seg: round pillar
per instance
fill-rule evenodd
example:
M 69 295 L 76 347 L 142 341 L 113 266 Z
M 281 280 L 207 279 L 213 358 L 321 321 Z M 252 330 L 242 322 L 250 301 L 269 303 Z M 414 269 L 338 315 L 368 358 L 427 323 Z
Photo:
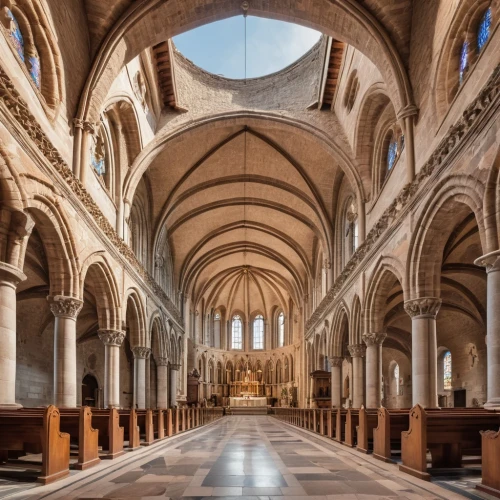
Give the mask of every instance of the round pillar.
M 146 361 L 149 357 L 151 349 L 147 347 L 133 347 L 132 351 L 134 356 L 134 403 L 136 409 L 146 409 Z
M 171 364 L 170 367 L 170 405 L 173 407 L 177 406 L 177 381 L 178 375 L 180 368 L 180 364 Z
M 24 281 L 27 277 L 17 268 L 5 263 L 0 263 L 0 408 L 8 409 L 13 408 L 18 408 L 22 405 L 16 404 L 15 396 L 16 374 L 16 288 L 19 282 Z
M 162 409 L 168 408 L 168 358 L 164 357 L 160 357 L 156 359 L 157 375 L 157 408 Z
M 474 264 L 486 267 L 487 277 L 487 315 L 486 330 L 487 360 L 487 402 L 484 406 L 487 408 L 500 408 L 500 272 L 500 251 L 495 251 L 476 260 Z
M 386 333 L 367 333 L 369 334 L 364 334 L 362 338 L 366 345 L 366 408 L 379 408 L 381 404 L 382 374 L 382 345 L 386 337 Z
M 424 297 L 422 298 L 406 301 L 404 305 L 405 310 L 410 316 L 412 320 L 412 395 L 413 405 L 418 404 L 428 408 L 433 408 L 437 407 L 437 349 L 436 326 L 436 317 L 441 304 L 441 299 L 434 297 Z
M 365 354 L 365 344 L 354 344 L 347 347 L 352 358 L 353 382 L 353 389 L 352 408 L 360 408 L 364 403 L 364 373 L 363 358 Z
M 108 408 L 120 408 L 120 402 L 119 382 L 120 378 L 120 348 L 125 337 L 125 332 L 113 330 L 100 330 L 98 333 L 100 340 L 104 343 L 105 349 L 105 370 L 104 393 L 104 405 Z
M 332 408 L 341 408 L 342 404 L 342 371 L 343 357 L 334 357 L 329 358 L 329 362 L 331 367 L 331 404 Z
M 76 342 L 76 319 L 83 305 L 82 301 L 75 298 L 58 295 L 48 297 L 49 306 L 55 317 L 54 330 L 54 381 L 53 400 L 55 406 L 63 408 L 75 408 L 77 405 L 77 365 Z

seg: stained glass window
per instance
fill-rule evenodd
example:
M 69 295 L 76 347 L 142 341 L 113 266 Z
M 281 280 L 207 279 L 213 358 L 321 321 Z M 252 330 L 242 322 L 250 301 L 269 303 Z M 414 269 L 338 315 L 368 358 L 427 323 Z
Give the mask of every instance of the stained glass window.
M 444 356 L 443 360 L 444 376 L 444 390 L 451 390 L 452 388 L 452 361 L 451 354 L 448 350 Z
M 358 247 L 359 233 L 358 221 L 356 219 L 353 224 L 352 244 L 352 254 L 356 251 Z
M 281 348 L 284 344 L 285 326 L 285 317 L 283 312 L 282 311 L 279 315 L 278 320 L 278 339 L 279 345 Z
M 477 46 L 478 52 L 480 52 L 488 40 L 490 35 L 490 32 L 492 16 L 491 7 L 486 10 L 486 11 L 479 25 L 477 36 Z
M 264 349 L 264 317 L 260 315 L 255 318 L 253 326 L 253 349 Z
M 398 142 L 394 135 L 393 135 L 389 144 L 387 156 L 387 170 L 390 171 L 393 167 L 396 161 L 398 153 Z
M 398 364 L 396 364 L 394 370 L 394 376 L 396 384 L 396 395 L 399 395 L 399 373 L 400 373 Z
M 461 85 L 463 82 L 468 69 L 469 46 L 469 45 L 468 41 L 464 41 L 461 51 L 460 55 L 459 76 L 459 81 Z
M 30 75 L 35 84 L 39 90 L 41 86 L 41 74 L 40 59 L 38 55 L 32 55 L 34 56 L 29 56 L 28 60 L 30 69 L 29 70 Z
M 234 316 L 232 322 L 232 349 L 242 349 L 242 321 L 240 316 Z
M 91 145 L 90 157 L 91 165 L 96 172 L 100 176 L 104 176 L 106 171 L 105 158 L 105 146 L 103 138 L 101 137 L 101 133 L 98 133 L 94 138 Z
M 24 53 L 24 40 L 17 20 L 11 11 L 7 7 L 7 15 L 12 21 L 12 27 L 10 35 L 13 44 L 20 58 L 25 62 Z

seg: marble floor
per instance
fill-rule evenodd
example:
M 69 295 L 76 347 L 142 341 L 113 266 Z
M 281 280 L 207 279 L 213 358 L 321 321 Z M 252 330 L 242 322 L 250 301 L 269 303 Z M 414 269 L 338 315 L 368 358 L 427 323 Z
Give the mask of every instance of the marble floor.
M 304 498 L 318 500 L 407 499 L 438 499 L 489 498 L 485 495 L 477 497 L 471 485 L 450 482 L 428 483 L 399 472 L 396 465 L 386 464 L 326 439 L 292 427 L 266 416 L 236 416 L 225 418 L 208 427 L 188 432 L 157 444 L 126 455 L 114 461 L 103 461 L 99 466 L 83 472 L 72 472 L 70 477 L 51 485 L 33 487 L 16 492 L 12 490 L 4 498 L 29 499 L 139 499 L 143 500 L 164 499 L 202 499 L 208 497 L 218 497 L 244 499 Z

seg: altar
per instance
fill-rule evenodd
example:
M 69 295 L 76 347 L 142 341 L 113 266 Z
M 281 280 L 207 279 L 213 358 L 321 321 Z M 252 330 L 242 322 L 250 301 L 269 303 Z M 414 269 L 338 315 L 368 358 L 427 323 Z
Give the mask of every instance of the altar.
M 267 407 L 267 397 L 259 397 L 247 396 L 245 397 L 229 397 L 229 405 L 231 408 L 238 407 Z

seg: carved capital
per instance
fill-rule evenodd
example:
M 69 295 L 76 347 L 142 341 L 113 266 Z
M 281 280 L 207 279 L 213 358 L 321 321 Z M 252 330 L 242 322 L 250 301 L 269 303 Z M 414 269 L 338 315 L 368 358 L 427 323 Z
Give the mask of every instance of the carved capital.
M 349 345 L 348 348 L 350 354 L 352 358 L 364 357 L 365 356 L 366 346 L 363 344 L 356 344 L 354 345 Z
M 475 260 L 474 264 L 478 266 L 485 267 L 487 273 L 499 271 L 500 269 L 500 250 L 487 254 Z
M 343 359 L 343 358 L 338 356 L 334 356 L 329 358 L 329 362 L 331 366 L 337 368 L 342 367 Z
M 83 306 L 83 302 L 81 300 L 71 297 L 67 297 L 59 295 L 47 297 L 49 304 L 51 310 L 55 317 L 60 318 L 65 318 L 76 319 Z
M 74 118 L 73 121 L 73 125 L 74 129 L 79 129 L 83 130 L 84 126 L 84 121 L 78 118 Z
M 168 366 L 168 358 L 166 357 L 157 357 L 156 359 L 155 357 L 156 365 L 159 366 Z
M 125 332 L 117 330 L 99 330 L 98 335 L 100 339 L 105 345 L 116 346 L 120 347 L 122 344 L 125 337 Z
M 417 117 L 419 112 L 419 109 L 414 105 L 409 105 L 404 108 L 400 109 L 397 115 L 398 120 L 403 120 L 407 118 L 412 116 Z
M 329 259 L 325 259 L 323 263 L 324 270 L 325 269 L 331 269 L 331 261 Z
M 178 371 L 180 370 L 181 365 L 179 364 L 171 364 L 170 366 L 171 370 Z
M 386 339 L 387 335 L 386 333 L 365 333 L 367 334 L 363 334 L 362 338 L 367 347 L 377 345 L 381 345 L 384 341 Z
M 440 308 L 442 301 L 440 298 L 432 297 L 424 297 L 416 299 L 409 300 L 404 303 L 404 308 L 407 313 L 412 319 L 417 317 L 424 316 L 430 316 L 435 318 Z
M 137 347 L 132 348 L 132 351 L 135 359 L 146 359 L 150 356 L 151 349 L 148 347 L 137 346 Z
M 96 131 L 97 125 L 97 124 L 87 121 L 83 121 L 82 125 L 83 125 L 82 129 L 92 135 L 94 135 Z

